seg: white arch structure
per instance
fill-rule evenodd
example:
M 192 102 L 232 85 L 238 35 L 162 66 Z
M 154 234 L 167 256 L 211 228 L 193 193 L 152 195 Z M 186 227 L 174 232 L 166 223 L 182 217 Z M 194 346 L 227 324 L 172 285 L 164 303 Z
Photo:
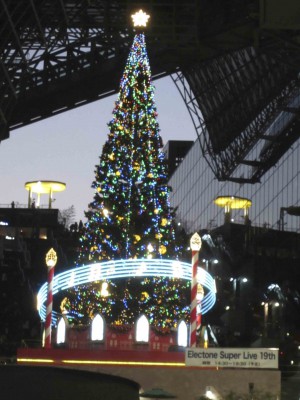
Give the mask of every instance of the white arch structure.
M 128 260 L 114 260 L 86 265 L 68 270 L 54 276 L 53 283 L 53 296 L 59 292 L 70 288 L 76 286 L 99 280 L 111 280 L 125 278 L 159 276 L 171 278 L 178 278 L 191 281 L 191 277 L 192 269 L 191 264 L 174 260 L 150 259 L 132 259 Z M 207 271 L 198 266 L 198 273 L 197 278 L 199 283 L 207 289 L 204 297 L 201 302 L 201 313 L 205 314 L 213 307 L 216 301 L 216 289 L 215 280 Z M 37 296 L 37 308 L 42 321 L 45 321 L 46 315 L 47 281 L 40 289 Z M 59 315 L 54 309 L 52 312 L 52 323 L 56 324 Z

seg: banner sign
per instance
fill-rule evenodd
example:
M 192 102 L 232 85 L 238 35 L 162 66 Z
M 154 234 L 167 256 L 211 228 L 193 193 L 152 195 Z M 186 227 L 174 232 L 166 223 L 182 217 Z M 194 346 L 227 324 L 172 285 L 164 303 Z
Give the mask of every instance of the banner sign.
M 232 368 L 256 368 L 258 369 L 265 368 L 269 369 L 278 368 L 278 349 L 260 348 L 209 348 L 207 349 L 194 347 L 196 348 L 186 348 L 185 355 L 185 362 L 186 366 L 209 367 Z

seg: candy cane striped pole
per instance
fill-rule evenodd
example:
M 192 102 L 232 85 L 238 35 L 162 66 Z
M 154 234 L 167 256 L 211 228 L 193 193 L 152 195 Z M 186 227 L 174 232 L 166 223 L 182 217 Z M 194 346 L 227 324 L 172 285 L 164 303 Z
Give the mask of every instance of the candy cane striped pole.
M 57 260 L 56 252 L 55 252 L 53 248 L 52 247 L 46 255 L 46 264 L 48 268 L 48 284 L 47 301 L 46 310 L 45 333 L 45 338 L 44 347 L 47 348 L 51 348 L 51 326 L 52 316 L 53 296 L 53 292 L 52 294 L 53 288 L 54 268 L 56 264 Z
M 198 264 L 199 252 L 201 248 L 201 244 L 202 244 L 200 236 L 196 232 L 192 237 L 190 242 L 190 246 L 192 251 L 192 267 L 191 290 L 191 306 L 190 325 L 191 323 L 190 330 L 190 347 L 196 347 L 197 341 L 196 335 L 197 329 L 197 274 Z

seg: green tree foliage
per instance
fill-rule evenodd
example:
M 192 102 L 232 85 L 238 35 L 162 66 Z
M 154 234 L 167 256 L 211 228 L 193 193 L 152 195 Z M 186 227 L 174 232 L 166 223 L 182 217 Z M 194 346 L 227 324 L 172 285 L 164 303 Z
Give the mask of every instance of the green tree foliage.
M 93 199 L 85 215 L 87 219 L 80 241 L 80 248 L 77 265 L 120 259 L 182 259 L 183 249 L 183 240 L 176 237 L 175 211 L 170 208 L 169 197 L 170 189 L 168 185 L 167 166 L 157 119 L 157 112 L 154 100 L 154 90 L 151 80 L 151 73 L 146 48 L 144 34 L 136 34 L 121 81 L 119 95 L 113 111 L 113 119 L 108 123 L 109 133 L 103 148 L 99 163 L 95 169 L 95 178 L 92 186 L 95 190 Z M 148 316 L 150 323 L 162 331 L 169 329 L 181 318 L 188 319 L 189 283 L 178 279 L 168 279 L 160 277 L 149 278 L 118 279 L 115 283 L 109 282 L 110 295 L 105 298 L 99 296 L 99 286 L 85 285 L 76 289 L 76 296 L 72 296 L 71 309 L 80 311 L 80 315 L 88 316 L 93 309 L 102 312 L 111 323 L 126 324 L 133 322 L 136 315 L 142 312 Z
M 119 96 L 113 112 L 113 118 L 108 125 L 110 131 L 95 172 L 95 179 L 92 185 L 95 191 L 94 199 L 86 213 L 87 221 L 81 241 L 81 251 L 79 255 L 79 264 L 114 259 L 173 257 L 178 254 L 180 250 L 176 244 L 175 235 L 175 220 L 169 202 L 169 191 L 166 161 L 162 148 L 163 144 L 159 131 L 156 107 L 154 101 L 154 90 L 151 81 L 151 73 L 145 45 L 145 39 L 143 33 L 135 36 L 121 82 Z

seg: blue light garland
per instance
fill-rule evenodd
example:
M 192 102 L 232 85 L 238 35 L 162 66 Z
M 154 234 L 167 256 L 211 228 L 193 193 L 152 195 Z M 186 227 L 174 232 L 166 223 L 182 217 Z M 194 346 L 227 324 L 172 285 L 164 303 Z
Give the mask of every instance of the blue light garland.
M 191 264 L 178 261 L 158 259 L 132 259 L 130 260 L 117 260 L 86 265 L 68 270 L 55 276 L 53 280 L 53 296 L 59 292 L 80 285 L 100 280 L 111 280 L 125 278 L 160 276 L 171 278 L 178 278 L 191 281 Z M 208 290 L 201 302 L 201 313 L 205 314 L 213 307 L 216 301 L 216 288 L 215 281 L 211 275 L 201 267 L 198 267 L 198 282 Z M 46 308 L 45 304 L 47 297 L 47 281 L 40 289 L 37 296 L 38 302 L 38 311 L 42 321 L 45 321 L 46 315 Z M 56 324 L 59 314 L 54 310 L 52 314 L 52 320 L 54 325 Z

